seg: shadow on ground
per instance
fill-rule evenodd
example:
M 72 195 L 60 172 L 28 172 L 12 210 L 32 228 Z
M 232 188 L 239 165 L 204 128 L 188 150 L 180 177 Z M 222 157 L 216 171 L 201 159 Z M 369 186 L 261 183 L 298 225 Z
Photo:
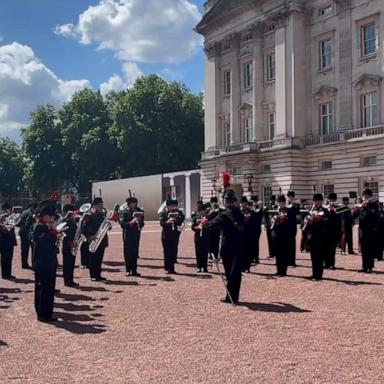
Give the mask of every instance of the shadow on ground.
M 246 307 L 249 309 L 253 311 L 267 312 L 284 313 L 305 313 L 312 312 L 312 311 L 304 309 L 301 308 L 290 304 L 278 302 L 272 303 L 259 303 L 245 302 L 241 302 L 237 305 Z

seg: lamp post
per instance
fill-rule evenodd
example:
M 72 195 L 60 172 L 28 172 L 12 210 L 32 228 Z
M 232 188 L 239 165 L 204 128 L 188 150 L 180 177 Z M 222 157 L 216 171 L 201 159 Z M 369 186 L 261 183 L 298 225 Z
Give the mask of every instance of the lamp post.
M 252 183 L 254 176 L 253 178 L 253 174 L 249 173 L 250 174 L 245 174 L 244 176 L 244 180 L 247 182 L 248 186 L 248 192 L 251 193 L 252 193 Z
M 217 181 L 216 175 L 213 175 L 212 179 L 211 177 L 212 189 L 212 195 L 216 195 L 217 193 L 216 185 Z

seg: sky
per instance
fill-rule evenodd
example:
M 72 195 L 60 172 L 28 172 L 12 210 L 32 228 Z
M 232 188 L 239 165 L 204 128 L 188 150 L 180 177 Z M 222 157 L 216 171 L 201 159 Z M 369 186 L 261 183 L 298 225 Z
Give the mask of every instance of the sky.
M 144 74 L 154 73 L 169 81 L 182 81 L 195 93 L 203 91 L 203 63 L 202 38 L 192 30 L 202 17 L 204 0 L 0 0 L 0 136 L 6 136 L 20 143 L 20 128 L 28 124 L 30 112 L 38 105 L 49 103 L 57 107 L 68 101 L 73 93 L 85 87 L 90 87 L 105 94 L 112 90 L 120 90 L 132 86 L 136 78 Z

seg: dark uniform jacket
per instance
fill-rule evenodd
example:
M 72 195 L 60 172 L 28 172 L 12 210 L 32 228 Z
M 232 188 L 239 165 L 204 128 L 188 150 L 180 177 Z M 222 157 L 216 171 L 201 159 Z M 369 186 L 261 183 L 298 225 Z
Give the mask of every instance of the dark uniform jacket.
M 176 209 L 175 212 L 178 212 L 178 217 L 174 225 L 173 224 L 169 224 L 165 223 L 169 220 L 169 212 L 165 210 L 160 215 L 160 224 L 162 227 L 162 237 L 171 238 L 177 238 L 180 234 L 179 228 L 183 223 L 185 219 L 184 213 L 180 210 Z
M 85 223 L 84 222 L 83 233 L 86 237 L 89 243 L 89 238 L 97 233 L 98 230 L 103 221 L 104 221 L 105 217 L 104 213 L 100 212 L 93 212 L 87 219 Z M 108 247 L 108 235 L 105 235 L 105 236 L 101 243 L 99 247 Z
M 355 216 L 357 216 L 359 220 L 359 233 L 360 239 L 371 239 L 374 241 L 379 239 L 380 226 L 379 203 L 376 201 L 371 201 L 362 205 L 362 207 Z
M 144 212 L 141 208 L 137 208 L 133 211 L 129 210 L 126 211 L 122 214 L 120 216 L 119 222 L 123 230 L 124 238 L 125 239 L 131 235 L 140 231 L 144 226 L 144 215 L 140 221 L 134 225 L 130 225 L 130 222 L 135 218 L 134 216 L 135 212 Z
M 54 229 L 50 230 L 47 225 L 37 223 L 34 228 L 33 234 L 34 252 L 34 266 L 36 270 L 40 271 L 44 271 L 53 270 L 57 268 L 57 249 L 56 245 L 57 237 L 57 233 Z

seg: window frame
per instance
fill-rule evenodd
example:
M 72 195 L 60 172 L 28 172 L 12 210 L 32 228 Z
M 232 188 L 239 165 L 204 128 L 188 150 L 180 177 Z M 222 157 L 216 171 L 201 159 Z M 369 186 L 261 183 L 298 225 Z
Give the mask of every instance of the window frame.
M 320 111 L 320 134 L 323 135 L 329 135 L 333 133 L 334 133 L 334 109 L 332 100 L 327 102 L 322 103 L 319 105 Z M 327 120 L 327 131 L 323 128 L 325 128 L 324 123 L 324 118 L 328 119 Z M 323 112 L 323 107 L 324 107 L 327 106 L 327 112 L 325 115 Z
M 269 140 L 274 140 L 276 131 L 276 112 L 272 112 L 268 114 L 268 130 Z M 272 116 L 272 120 L 271 122 L 271 118 Z
M 271 53 L 266 55 L 266 79 L 267 83 L 270 83 L 275 82 L 276 78 L 276 61 L 275 52 L 273 52 Z
M 373 57 L 377 55 L 377 32 L 376 23 L 375 21 L 371 21 L 371 22 L 361 25 L 360 30 L 360 34 L 361 58 L 364 58 L 362 59 Z M 366 28 L 371 27 L 373 26 L 374 36 L 370 40 L 366 40 L 365 35 Z M 373 42 L 373 46 L 374 50 L 375 51 L 366 53 L 366 41 Z
M 319 43 L 319 69 L 322 71 L 331 70 L 333 67 L 333 42 L 332 38 L 326 38 L 328 39 L 321 40 Z M 330 47 L 330 52 L 326 52 L 325 48 L 327 43 L 329 43 Z M 328 63 L 323 64 L 326 57 L 329 57 L 329 65 L 327 65 Z
M 252 61 L 248 61 L 244 63 L 243 64 L 242 68 L 243 74 L 243 89 L 251 89 L 253 86 L 253 63 Z
M 361 108 L 360 112 L 361 116 L 361 128 L 367 128 L 375 126 L 378 124 L 378 101 L 379 96 L 376 90 L 371 91 L 360 94 L 360 102 Z M 364 104 L 368 95 L 371 99 L 370 104 Z M 369 121 L 367 124 L 367 110 L 371 111 L 370 112 L 370 116 Z M 373 94 L 375 99 L 373 104 Z
M 243 125 L 244 139 L 244 143 L 247 144 L 251 143 L 253 140 L 253 120 L 252 116 L 247 116 L 243 118 Z
M 231 70 L 229 69 L 225 70 L 223 72 L 224 80 L 223 78 L 224 85 L 224 96 L 230 96 L 232 88 L 231 79 Z

